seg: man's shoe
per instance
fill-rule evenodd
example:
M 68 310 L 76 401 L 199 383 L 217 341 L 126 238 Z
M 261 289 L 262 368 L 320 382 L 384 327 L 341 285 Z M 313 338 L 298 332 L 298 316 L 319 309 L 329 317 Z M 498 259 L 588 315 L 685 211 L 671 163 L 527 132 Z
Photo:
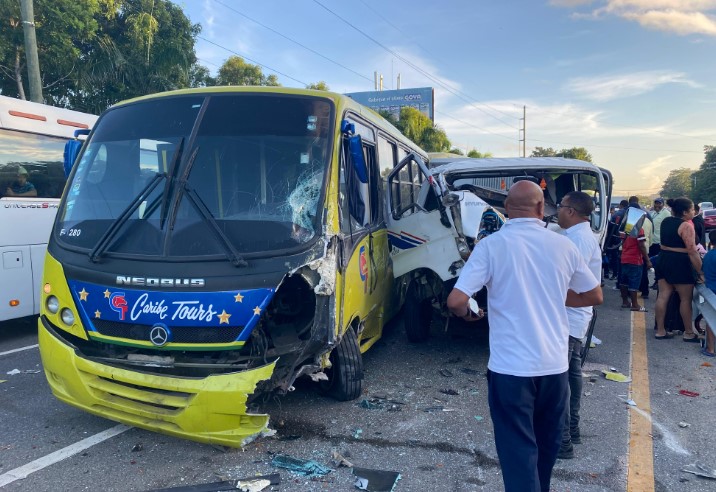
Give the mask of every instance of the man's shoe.
M 567 443 L 563 442 L 557 455 L 557 459 L 574 459 L 574 450 L 573 446 L 571 442 Z

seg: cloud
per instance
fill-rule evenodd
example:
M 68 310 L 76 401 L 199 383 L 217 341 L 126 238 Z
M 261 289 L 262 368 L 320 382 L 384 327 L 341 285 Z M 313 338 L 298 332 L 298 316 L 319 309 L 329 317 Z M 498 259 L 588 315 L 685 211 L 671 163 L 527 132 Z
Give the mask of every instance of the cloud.
M 716 0 L 602 0 L 601 6 L 592 10 L 588 13 L 579 12 L 573 14 L 573 18 L 591 18 L 598 19 L 608 16 L 615 16 L 635 22 L 648 29 L 670 32 L 680 35 L 692 35 L 697 34 L 711 36 L 716 36 Z M 550 4 L 558 7 L 575 8 L 591 2 L 576 0 L 551 0 Z
M 566 85 L 566 89 L 579 94 L 583 97 L 597 101 L 603 102 L 621 98 L 634 96 L 653 91 L 660 86 L 668 84 L 683 84 L 692 87 L 700 87 L 700 85 L 686 78 L 684 73 L 664 71 L 643 71 L 633 73 L 613 76 L 593 77 L 580 77 L 569 80 Z

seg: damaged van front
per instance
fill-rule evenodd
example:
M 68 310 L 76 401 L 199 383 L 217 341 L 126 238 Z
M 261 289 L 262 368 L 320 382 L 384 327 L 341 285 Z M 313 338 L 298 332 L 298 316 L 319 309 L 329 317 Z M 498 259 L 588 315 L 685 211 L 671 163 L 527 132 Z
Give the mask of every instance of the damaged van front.
M 521 180 L 528 180 L 538 184 L 544 193 L 545 213 L 544 226 L 560 233 L 557 221 L 557 207 L 563 196 L 572 191 L 583 191 L 593 198 L 595 207 L 590 219 L 591 229 L 602 246 L 607 226 L 612 180 L 610 172 L 589 162 L 563 158 L 446 158 L 430 159 L 429 166 L 419 158 L 403 161 L 389 176 L 389 230 L 395 274 L 409 280 L 405 301 L 405 327 L 409 340 L 417 342 L 428 339 L 433 311 L 438 310 L 447 317 L 446 299 L 475 244 L 488 235 L 498 231 L 507 218 L 504 203 L 511 184 Z M 422 185 L 411 196 L 405 192 L 415 186 L 401 177 L 407 175 L 423 175 Z M 481 304 L 486 312 L 483 290 Z
M 139 427 L 209 443 L 239 447 L 267 430 L 269 417 L 259 410 L 266 394 L 291 391 L 296 378 L 307 375 L 338 400 L 350 400 L 361 394 L 362 353 L 380 337 L 382 325 L 398 308 L 391 303 L 392 275 L 385 222 L 377 212 L 380 181 L 377 159 L 368 160 L 354 151 L 370 144 L 359 137 L 371 126 L 389 125 L 372 112 L 343 96 L 317 91 L 268 88 L 213 88 L 179 91 L 136 99 L 110 108 L 101 117 L 86 144 L 68 183 L 48 249 L 39 329 L 42 360 L 52 392 L 63 401 L 94 414 Z

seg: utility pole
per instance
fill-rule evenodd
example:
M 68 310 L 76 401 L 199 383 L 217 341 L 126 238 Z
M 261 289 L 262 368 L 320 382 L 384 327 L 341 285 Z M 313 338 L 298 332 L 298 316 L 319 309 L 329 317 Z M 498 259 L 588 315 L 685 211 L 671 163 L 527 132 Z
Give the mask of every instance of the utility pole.
M 28 70 L 28 78 L 30 94 L 30 100 L 35 102 L 42 103 L 43 99 L 36 37 L 35 30 L 33 0 L 21 0 L 21 13 L 24 35 L 26 57 L 26 61 Z
M 519 131 L 519 135 L 522 137 L 518 141 L 522 143 L 522 158 L 526 157 L 526 106 L 523 106 L 523 116 L 520 120 L 522 123 L 522 127 Z

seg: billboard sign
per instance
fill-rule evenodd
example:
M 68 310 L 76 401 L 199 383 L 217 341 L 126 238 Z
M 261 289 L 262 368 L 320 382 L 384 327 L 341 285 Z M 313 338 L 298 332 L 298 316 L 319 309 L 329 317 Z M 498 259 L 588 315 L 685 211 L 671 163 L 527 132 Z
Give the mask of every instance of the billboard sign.
M 376 111 L 389 111 L 397 120 L 399 117 L 400 109 L 405 106 L 412 107 L 417 109 L 434 121 L 434 91 L 432 87 L 427 87 L 423 88 L 418 88 L 361 92 L 349 93 L 345 94 L 357 102 L 370 108 Z

